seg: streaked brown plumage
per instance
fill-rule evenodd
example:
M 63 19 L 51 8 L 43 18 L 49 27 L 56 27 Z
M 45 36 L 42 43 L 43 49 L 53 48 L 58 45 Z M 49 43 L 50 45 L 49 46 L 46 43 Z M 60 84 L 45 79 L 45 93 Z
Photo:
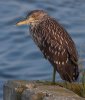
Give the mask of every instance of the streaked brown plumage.
M 78 66 L 77 61 L 78 63 L 78 57 L 75 45 L 73 41 L 67 32 L 55 19 L 50 17 L 47 13 L 42 10 L 35 10 L 31 12 L 30 12 L 25 20 L 18 23 L 16 24 L 19 25 L 26 24 L 30 24 L 30 32 L 35 42 L 38 46 L 44 55 L 46 59 L 48 59 L 53 66 L 54 70 L 53 78 L 53 82 L 55 82 L 55 77 L 56 69 L 57 71 L 60 75 L 62 79 L 70 82 L 75 81 L 78 77 L 79 73 Z

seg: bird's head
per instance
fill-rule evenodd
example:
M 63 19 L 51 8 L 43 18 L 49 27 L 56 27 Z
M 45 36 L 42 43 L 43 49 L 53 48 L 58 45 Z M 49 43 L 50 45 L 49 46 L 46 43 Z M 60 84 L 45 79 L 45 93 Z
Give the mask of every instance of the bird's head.
M 33 10 L 35 11 L 31 11 L 30 14 L 29 12 L 26 18 L 24 20 L 20 21 L 16 24 L 17 26 L 24 25 L 34 25 L 40 22 L 44 19 L 45 16 L 47 16 L 47 13 L 45 11 L 41 10 Z

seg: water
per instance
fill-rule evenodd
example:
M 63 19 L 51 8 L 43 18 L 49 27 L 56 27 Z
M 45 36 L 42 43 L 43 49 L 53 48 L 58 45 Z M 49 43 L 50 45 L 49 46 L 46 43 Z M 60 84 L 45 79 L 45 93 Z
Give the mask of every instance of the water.
M 29 31 L 27 26 L 16 27 L 15 24 L 19 19 L 24 17 L 30 10 L 39 9 L 43 9 L 47 11 L 50 15 L 54 17 L 65 27 L 72 37 L 76 44 L 79 54 L 80 58 L 84 59 L 85 57 L 85 0 L 42 0 L 0 0 L 0 100 L 2 99 L 2 89 L 3 85 L 6 80 L 26 80 L 51 80 L 52 68 L 48 61 L 44 59 L 43 55 L 41 53 L 31 38 L 29 34 Z M 56 79 L 60 81 L 61 80 L 58 74 L 56 77 Z M 83 61 L 82 65 L 84 66 L 85 64 Z

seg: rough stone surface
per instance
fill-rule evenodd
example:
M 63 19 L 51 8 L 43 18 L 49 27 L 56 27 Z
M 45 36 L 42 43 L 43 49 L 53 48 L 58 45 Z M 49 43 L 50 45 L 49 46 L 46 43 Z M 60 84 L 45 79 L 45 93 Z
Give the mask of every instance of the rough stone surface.
M 34 81 L 9 81 L 7 82 L 6 82 L 3 88 L 4 95 L 3 98 L 5 100 L 85 100 L 85 99 L 80 97 L 76 94 L 73 92 L 69 90 L 58 86 L 52 85 L 45 85 L 45 84 Z

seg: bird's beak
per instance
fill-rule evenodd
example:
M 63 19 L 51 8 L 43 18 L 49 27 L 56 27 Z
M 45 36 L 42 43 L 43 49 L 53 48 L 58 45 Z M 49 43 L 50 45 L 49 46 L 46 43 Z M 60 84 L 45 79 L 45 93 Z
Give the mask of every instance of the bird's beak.
M 27 24 L 27 20 L 25 19 L 26 20 L 22 20 L 16 23 L 17 26 L 26 25 Z
M 20 21 L 15 24 L 18 26 L 25 25 L 29 25 L 32 21 L 33 23 L 33 18 L 28 18 L 30 19 L 25 19 Z

